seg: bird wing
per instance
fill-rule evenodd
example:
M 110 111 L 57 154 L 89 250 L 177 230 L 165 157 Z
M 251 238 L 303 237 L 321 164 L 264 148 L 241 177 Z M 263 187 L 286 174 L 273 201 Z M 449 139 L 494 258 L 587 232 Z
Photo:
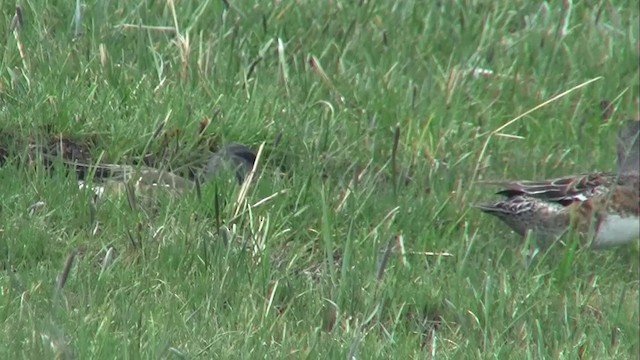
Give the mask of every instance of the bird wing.
M 496 193 L 511 198 L 518 196 L 523 196 L 559 203 L 565 206 L 577 201 L 582 202 L 603 191 L 603 186 L 610 185 L 616 176 L 606 173 L 595 173 L 581 175 L 571 176 L 539 181 L 492 181 L 484 183 L 501 186 L 503 189 Z

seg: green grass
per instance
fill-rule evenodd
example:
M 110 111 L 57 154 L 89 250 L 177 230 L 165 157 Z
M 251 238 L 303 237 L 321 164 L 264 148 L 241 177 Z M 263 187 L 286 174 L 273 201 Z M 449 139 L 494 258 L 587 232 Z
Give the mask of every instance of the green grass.
M 216 143 L 241 142 L 257 148 L 264 142 L 267 156 L 281 163 L 286 175 L 275 174 L 273 163 L 250 189 L 239 216 L 235 216 L 239 188 L 231 184 L 203 184 L 201 199 L 192 194 L 180 199 L 160 196 L 154 209 L 131 209 L 125 196 L 110 198 L 91 211 L 90 193 L 78 189 L 74 174 L 23 166 L 26 155 L 10 158 L 0 170 L 0 330 L 0 358 L 201 358 L 506 358 L 636 358 L 640 352 L 639 267 L 637 244 L 605 253 L 558 247 L 527 269 L 523 245 L 497 221 L 469 208 L 472 203 L 490 198 L 492 189 L 475 186 L 478 179 L 551 177 L 615 167 L 615 136 L 620 120 L 637 116 L 640 96 L 639 9 L 633 1 L 584 1 L 573 4 L 567 34 L 562 34 L 564 11 L 560 2 L 551 2 L 548 13 L 531 22 L 539 7 L 527 1 L 381 1 L 255 2 L 176 1 L 175 24 L 170 1 L 101 1 L 82 4 L 81 18 L 75 18 L 73 1 L 32 0 L 22 3 L 24 23 L 18 37 L 4 36 L 0 65 L 0 130 L 25 139 L 56 135 L 97 138 L 91 157 L 114 163 L 133 163 L 148 150 L 163 147 L 154 133 L 166 119 L 165 132 L 181 129 L 174 165 L 198 149 L 196 132 L 202 118 L 212 120 L 205 134 Z M 501 132 L 522 138 L 493 136 L 481 153 L 491 131 L 558 94 L 600 76 L 597 80 L 523 117 Z M 612 120 L 603 122 L 598 104 L 605 98 L 617 106 Z M 13 3 L 1 4 L 5 25 L 13 18 Z M 475 78 L 469 74 L 475 67 L 493 70 L 492 76 Z M 118 254 L 109 266 L 100 265 L 110 247 Z M 71 254 L 66 282 L 56 285 Z M 137 25 L 170 27 L 172 31 L 148 30 Z M 74 37 L 76 19 L 83 36 Z M 45 206 L 28 211 L 39 200 Z

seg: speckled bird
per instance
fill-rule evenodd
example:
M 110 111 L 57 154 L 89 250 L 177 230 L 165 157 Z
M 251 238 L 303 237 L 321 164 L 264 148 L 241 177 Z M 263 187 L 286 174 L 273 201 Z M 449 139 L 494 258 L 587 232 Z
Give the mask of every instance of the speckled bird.
M 594 249 L 602 249 L 630 243 L 640 238 L 640 150 L 638 138 L 640 131 L 640 121 L 631 120 L 624 124 L 618 135 L 618 173 L 606 173 L 600 172 L 539 181 L 496 181 L 485 182 L 503 187 L 496 193 L 507 198 L 490 204 L 476 205 L 483 212 L 496 216 L 518 234 L 524 237 L 530 231 L 541 247 L 546 247 L 568 231 L 576 233 Z

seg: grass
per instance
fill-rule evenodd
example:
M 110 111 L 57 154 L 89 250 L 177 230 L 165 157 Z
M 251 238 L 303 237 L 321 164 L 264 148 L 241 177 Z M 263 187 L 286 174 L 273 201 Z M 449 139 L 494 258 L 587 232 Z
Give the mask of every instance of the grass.
M 21 3 L 22 27 L 5 38 L 0 63 L 0 130 L 12 140 L 60 136 L 91 140 L 91 160 L 135 164 L 148 152 L 170 147 L 173 155 L 166 161 L 173 169 L 201 150 L 197 133 L 203 119 L 210 121 L 203 134 L 213 147 L 232 141 L 265 148 L 265 170 L 243 198 L 233 182 L 202 183 L 201 195 L 159 196 L 148 206 L 133 206 L 127 196 L 114 196 L 92 207 L 90 191 L 78 189 L 75 175 L 58 166 L 51 174 L 39 164 L 24 166 L 27 154 L 19 143 L 0 170 L 0 259 L 4 269 L 0 276 L 0 357 L 5 358 L 489 358 L 636 358 L 640 351 L 639 268 L 637 244 L 606 253 L 556 247 L 531 268 L 523 267 L 525 247 L 499 223 L 470 208 L 471 204 L 491 197 L 490 190 L 475 185 L 478 179 L 550 177 L 615 167 L 615 136 L 619 121 L 637 116 L 640 94 L 638 6 L 626 1 L 577 1 L 569 10 L 554 1 L 545 9 L 524 1 L 367 2 L 131 1 L 85 3 L 54 0 L 32 0 Z M 555 96 L 594 79 L 598 79 L 564 95 L 496 132 L 505 124 Z M 605 98 L 616 106 L 612 119 L 604 122 L 598 104 Z M 3 3 L 4 24 L 11 24 L 14 5 Z M 474 68 L 493 71 L 473 77 Z

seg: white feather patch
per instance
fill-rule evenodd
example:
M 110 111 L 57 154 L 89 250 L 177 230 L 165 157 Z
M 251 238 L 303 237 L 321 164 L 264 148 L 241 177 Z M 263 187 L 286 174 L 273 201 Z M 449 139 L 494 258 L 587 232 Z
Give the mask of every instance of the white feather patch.
M 630 243 L 640 238 L 640 218 L 634 216 L 626 217 L 622 217 L 618 215 L 608 215 L 602 224 L 600 224 L 598 233 L 594 242 L 592 245 L 595 248 L 606 248 Z

